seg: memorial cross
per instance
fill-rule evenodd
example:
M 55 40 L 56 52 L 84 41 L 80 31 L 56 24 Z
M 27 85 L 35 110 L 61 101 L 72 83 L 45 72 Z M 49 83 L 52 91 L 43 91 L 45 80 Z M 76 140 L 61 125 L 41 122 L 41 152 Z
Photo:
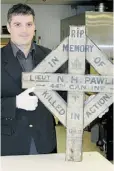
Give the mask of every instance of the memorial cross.
M 25 88 L 35 87 L 35 93 L 42 102 L 61 122 L 67 129 L 66 148 L 66 160 L 75 161 L 82 161 L 82 145 L 83 129 L 106 110 L 113 102 L 113 66 L 106 56 L 88 37 L 85 32 L 85 26 L 70 26 L 70 35 L 37 66 L 31 73 L 22 73 L 22 87 Z M 85 59 L 97 70 L 100 75 L 99 76 L 91 75 L 85 75 Z M 50 74 L 56 71 L 60 66 L 64 64 L 68 59 L 68 74 Z M 67 104 L 57 92 L 51 90 L 57 90 L 61 91 L 65 90 L 68 91 L 68 97 Z M 84 102 L 85 96 L 84 92 L 98 92 L 91 100 Z

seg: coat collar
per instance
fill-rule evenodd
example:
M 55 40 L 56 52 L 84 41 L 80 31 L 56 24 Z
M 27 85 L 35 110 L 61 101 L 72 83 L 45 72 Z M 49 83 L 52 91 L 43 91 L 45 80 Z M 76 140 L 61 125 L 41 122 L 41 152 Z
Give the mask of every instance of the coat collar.
M 15 57 L 17 56 L 17 52 L 21 51 L 20 52 L 22 51 L 20 50 L 19 47 L 15 45 L 11 40 L 10 43 L 13 53 Z M 35 44 L 36 43 L 32 42 L 31 47 L 29 51 L 29 53 L 31 53 L 35 52 L 36 48 L 35 50 Z
M 13 79 L 20 88 L 21 88 L 21 82 L 22 72 L 23 72 L 21 67 L 17 58 L 15 58 L 13 52 L 10 42 L 9 41 L 8 45 L 6 45 L 3 49 L 2 59 L 5 67 L 5 69 L 8 73 Z M 35 44 L 35 48 L 36 50 L 34 52 L 34 63 L 35 67 L 44 59 L 47 54 L 48 53 L 44 52 L 44 49 L 43 49 L 39 46 Z
M 11 45 L 9 42 L 8 45 L 6 45 L 3 49 L 3 54 L 0 55 L 3 55 L 2 58 L 4 65 L 5 69 L 8 73 L 19 86 L 21 87 L 21 77 L 22 69 L 19 63 L 17 58 L 15 58 L 12 50 Z

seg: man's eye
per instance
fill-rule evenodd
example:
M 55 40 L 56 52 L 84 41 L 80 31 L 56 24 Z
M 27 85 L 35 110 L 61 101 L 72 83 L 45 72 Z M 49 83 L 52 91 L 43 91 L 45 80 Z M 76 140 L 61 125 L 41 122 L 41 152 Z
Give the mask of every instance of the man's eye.
M 27 26 L 30 27 L 32 26 L 32 23 L 28 23 Z
M 21 27 L 19 26 L 22 24 L 18 23 L 14 25 L 17 27 Z

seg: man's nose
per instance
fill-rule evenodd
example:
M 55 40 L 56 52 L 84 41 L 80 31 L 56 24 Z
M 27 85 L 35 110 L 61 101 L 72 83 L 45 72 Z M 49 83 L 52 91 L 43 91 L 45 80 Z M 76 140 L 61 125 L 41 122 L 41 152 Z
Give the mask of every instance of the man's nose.
M 27 32 L 27 26 L 26 25 L 22 27 L 22 31 L 25 32 Z

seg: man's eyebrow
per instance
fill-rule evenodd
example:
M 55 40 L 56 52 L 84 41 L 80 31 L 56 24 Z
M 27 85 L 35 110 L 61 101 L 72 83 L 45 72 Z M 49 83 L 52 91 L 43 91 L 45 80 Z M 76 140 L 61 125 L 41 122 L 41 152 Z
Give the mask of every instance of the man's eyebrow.
M 27 23 L 34 23 L 32 21 L 28 21 Z
M 22 23 L 20 22 L 16 21 L 18 22 L 14 22 L 13 24 Z
M 21 24 L 21 22 L 17 21 L 12 24 Z M 29 23 L 30 24 L 34 23 L 32 21 L 29 21 L 25 23 L 28 24 Z

